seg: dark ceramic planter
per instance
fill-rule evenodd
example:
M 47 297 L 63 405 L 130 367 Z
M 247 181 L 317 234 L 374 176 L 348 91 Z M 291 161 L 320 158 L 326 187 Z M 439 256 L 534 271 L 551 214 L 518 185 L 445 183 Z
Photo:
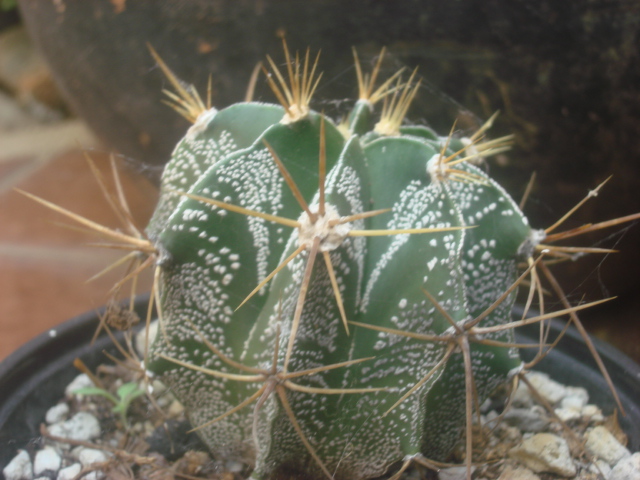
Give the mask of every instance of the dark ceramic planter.
M 105 335 L 100 336 L 94 345 L 89 344 L 98 321 L 98 314 L 91 312 L 68 321 L 53 329 L 40 335 L 16 351 L 0 364 L 0 471 L 15 456 L 17 449 L 24 448 L 39 438 L 39 426 L 43 421 L 46 411 L 63 397 L 65 386 L 79 373 L 72 365 L 73 358 L 80 357 L 91 369 L 105 361 L 104 351 L 113 350 L 110 339 Z M 599 405 L 607 415 L 613 412 L 615 405 L 606 385 L 578 333 L 571 328 L 560 344 L 536 369 L 550 374 L 555 379 L 567 385 L 582 386 L 589 391 L 591 403 Z M 627 413 L 620 422 L 629 438 L 629 448 L 633 451 L 640 450 L 640 366 L 604 342 L 593 340 L 617 388 Z M 533 343 L 537 336 L 536 327 L 519 330 L 518 341 Z M 147 302 L 143 299 L 136 304 L 140 314 L 144 313 Z M 554 323 L 553 333 L 558 333 L 560 326 Z

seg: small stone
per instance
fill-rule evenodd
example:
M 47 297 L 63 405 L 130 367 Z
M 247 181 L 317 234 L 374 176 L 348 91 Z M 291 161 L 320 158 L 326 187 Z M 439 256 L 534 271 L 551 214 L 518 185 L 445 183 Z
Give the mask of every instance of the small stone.
M 82 479 L 85 480 L 100 480 L 106 477 L 104 472 L 99 470 L 95 470 L 95 471 L 90 472 L 85 475 L 83 475 Z
M 636 453 L 622 459 L 616 464 L 607 478 L 610 480 L 640 480 L 640 453 Z
M 621 459 L 629 456 L 630 452 L 603 426 L 597 426 L 587 432 L 585 447 L 589 452 L 613 466 Z
M 76 377 L 69 383 L 65 389 L 65 394 L 68 398 L 72 398 L 76 395 L 74 392 L 80 389 L 91 387 L 94 387 L 94 385 L 90 378 L 85 374 L 81 374 Z
M 566 397 L 562 399 L 560 404 L 561 406 L 560 408 L 576 410 L 580 412 L 586 403 L 582 401 L 582 399 L 578 397 L 570 396 L 572 397 Z
M 503 471 L 498 479 L 499 480 L 540 480 L 540 477 L 530 470 L 524 467 L 517 467 L 507 466 Z
M 64 422 L 54 424 L 49 427 L 49 432 L 51 435 L 65 438 L 73 440 L 84 441 L 90 440 L 96 438 L 101 434 L 100 425 L 96 417 L 87 412 L 79 412 L 70 419 Z
M 78 457 L 81 451 L 87 447 L 80 446 L 76 446 L 70 450 L 70 455 L 72 459 L 78 460 Z
M 206 465 L 211 462 L 211 457 L 205 452 L 190 450 L 192 451 L 187 451 L 179 461 L 177 465 L 173 465 L 178 467 L 183 474 L 193 476 L 198 476 Z
M 511 402 L 512 400 L 512 406 L 515 407 L 529 408 L 533 406 L 535 402 L 531 395 L 529 388 L 523 382 L 519 382 L 518 387 L 512 395 Z M 528 379 L 531 373 L 527 374 Z
M 603 460 L 599 459 L 596 459 L 595 463 L 590 465 L 588 469 L 590 472 L 598 475 L 601 474 L 605 479 L 608 478 L 611 471 L 611 466 Z
M 49 446 L 47 446 L 36 453 L 34 463 L 34 475 L 39 476 L 47 472 L 57 473 L 60 468 L 62 461 L 59 453 L 53 448 Z
M 578 474 L 573 480 L 606 480 L 606 477 L 604 477 L 599 474 L 591 472 L 587 470 L 581 470 Z
M 97 469 L 83 476 L 83 480 L 99 480 L 105 477 L 105 475 L 99 465 L 108 460 L 109 456 L 104 452 L 100 450 L 88 448 L 83 448 L 75 452 L 78 459 L 84 468 L 95 468 Z
M 553 411 L 558 417 L 561 420 L 566 423 L 572 421 L 579 420 L 582 416 L 582 410 L 578 408 L 558 408 Z
M 60 470 L 56 480 L 71 480 L 75 478 L 79 474 L 82 469 L 81 464 L 77 463 L 73 464 Z
M 553 380 L 546 374 L 539 372 L 530 372 L 526 377 L 539 394 L 550 403 L 554 405 L 560 402 L 567 394 L 567 389 L 568 388 Z
M 543 409 L 539 407 L 534 407 L 530 408 L 512 408 L 507 411 L 504 416 L 504 422 L 511 426 L 515 427 L 524 432 L 539 432 L 544 430 L 549 425 L 549 421 Z
M 69 411 L 69 406 L 65 403 L 59 403 L 48 410 L 45 416 L 46 424 L 51 424 L 58 423 L 63 421 L 67 418 Z
M 604 421 L 604 417 L 600 408 L 595 405 L 587 404 L 582 408 L 582 414 L 583 418 L 587 419 L 591 422 L 595 423 Z
M 91 467 L 92 464 L 106 462 L 109 457 L 104 451 L 95 449 L 88 448 L 84 448 L 79 451 L 77 458 L 83 467 Z
M 141 329 L 135 336 L 134 344 L 137 351 L 139 355 L 144 356 L 145 354 L 145 345 L 147 341 L 147 336 L 146 329 Z M 148 343 L 149 346 L 152 345 L 157 335 L 159 323 L 158 320 L 154 320 L 149 324 Z
M 517 428 L 502 424 L 500 427 L 500 430 L 503 436 L 504 442 L 510 442 L 512 445 L 520 442 L 523 436 L 521 431 Z
M 491 399 L 487 398 L 482 404 L 480 407 L 480 412 L 484 414 L 485 414 L 492 410 L 493 403 Z
M 178 400 L 174 400 L 170 405 L 168 409 L 167 410 L 167 415 L 172 418 L 181 415 L 184 411 L 184 406 Z
M 19 450 L 18 454 L 9 462 L 3 470 L 5 480 L 31 480 L 33 477 L 33 468 L 31 460 L 26 450 Z
M 539 433 L 523 441 L 521 445 L 510 450 L 509 455 L 513 458 L 521 462 L 527 467 L 537 473 L 542 472 L 546 472 L 555 473 L 562 476 L 571 477 L 576 475 L 576 468 L 572 461 L 569 449 L 565 440 L 555 435 L 546 433 Z
M 169 390 L 167 389 L 166 385 L 159 380 L 156 379 L 152 381 L 151 386 L 150 393 L 152 393 L 158 396 L 162 395 L 162 397 L 167 396 L 172 397 L 172 393 L 166 391 Z
M 466 473 L 466 466 L 457 466 L 455 467 L 444 468 L 438 471 L 438 476 L 439 480 L 464 480 L 467 478 Z M 475 467 L 472 467 L 472 473 L 475 469 Z
M 240 462 L 232 460 L 227 460 L 225 463 L 225 469 L 230 472 L 234 473 L 238 473 L 241 472 L 244 467 L 244 465 Z
M 495 410 L 491 410 L 484 415 L 481 415 L 481 423 L 491 430 L 496 428 L 500 423 L 502 419 L 499 415 Z
M 560 406 L 563 408 L 574 408 L 581 409 L 588 403 L 589 397 L 588 392 L 582 387 L 565 387 L 566 396 L 561 400 Z

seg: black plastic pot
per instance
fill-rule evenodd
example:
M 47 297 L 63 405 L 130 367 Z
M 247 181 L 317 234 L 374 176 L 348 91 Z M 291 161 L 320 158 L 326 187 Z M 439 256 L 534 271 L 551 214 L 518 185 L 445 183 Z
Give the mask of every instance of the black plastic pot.
M 42 334 L 20 348 L 0 364 L 0 470 L 14 457 L 18 449 L 38 440 L 40 427 L 47 409 L 63 397 L 65 386 L 79 373 L 72 365 L 73 358 L 80 357 L 91 369 L 105 361 L 104 351 L 114 350 L 107 335 L 100 336 L 94 345 L 89 345 L 98 321 L 98 313 L 91 312 L 70 320 L 51 330 Z M 578 333 L 571 328 L 561 343 L 536 369 L 551 374 L 553 378 L 567 385 L 582 386 L 589 391 L 591 403 L 599 405 L 607 415 L 613 412 L 615 404 L 606 384 Z M 629 448 L 633 451 L 640 450 L 640 366 L 604 342 L 593 339 L 595 344 L 617 388 L 627 415 L 619 420 L 629 439 Z M 522 328 L 518 333 L 518 342 L 536 342 L 537 328 Z M 138 312 L 143 313 L 146 307 L 146 299 L 141 299 L 137 304 Z M 555 334 L 561 327 L 559 323 L 552 326 Z

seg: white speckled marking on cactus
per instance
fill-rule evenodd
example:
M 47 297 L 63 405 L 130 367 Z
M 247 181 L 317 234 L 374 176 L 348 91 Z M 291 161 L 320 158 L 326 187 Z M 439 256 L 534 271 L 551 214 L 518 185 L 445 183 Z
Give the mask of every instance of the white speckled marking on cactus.
M 427 228 L 442 227 L 452 227 L 450 223 L 440 221 L 440 212 L 436 210 L 429 210 L 430 205 L 440 196 L 440 190 L 431 186 L 425 187 L 418 181 L 412 181 L 399 196 L 398 202 L 393 205 L 392 218 L 387 225 L 387 229 Z M 384 269 L 393 259 L 395 253 L 409 240 L 409 234 L 393 235 L 391 244 L 386 253 L 379 259 L 378 263 L 372 272 L 366 285 L 361 306 L 361 311 L 366 312 L 371 299 L 371 293 Z M 435 265 L 439 259 L 434 258 L 427 261 L 428 264 Z M 447 246 L 450 250 L 451 245 Z

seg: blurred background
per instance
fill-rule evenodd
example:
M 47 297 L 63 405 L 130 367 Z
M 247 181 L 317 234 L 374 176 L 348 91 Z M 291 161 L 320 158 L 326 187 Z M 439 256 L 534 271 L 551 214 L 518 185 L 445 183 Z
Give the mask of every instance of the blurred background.
M 158 195 L 155 186 L 163 165 L 189 124 L 160 101 L 167 83 L 148 51 L 151 44 L 176 74 L 204 94 L 211 74 L 213 104 L 219 108 L 243 99 L 252 69 L 268 54 L 282 60 L 280 37 L 285 35 L 291 49 L 322 51 L 319 69 L 325 72 L 314 106 L 339 117 L 356 91 L 351 46 L 357 47 L 362 63 L 370 65 L 382 46 L 389 48 L 384 72 L 417 65 L 424 83 L 408 117 L 417 123 L 429 124 L 444 135 L 457 118 L 459 133 L 473 132 L 496 110 L 502 111 L 489 135 L 515 134 L 514 150 L 489 161 L 490 172 L 519 201 L 533 171 L 538 175 L 524 211 L 537 229 L 551 225 L 609 175 L 614 175 L 596 199 L 592 199 L 566 223 L 566 228 L 640 212 L 640 3 L 630 0 L 575 0 L 571 2 L 512 0 L 461 0 L 457 2 L 360 0 L 164 0 L 150 3 L 128 0 L 43 0 L 39 2 L 0 0 L 0 360 L 28 339 L 71 317 L 104 304 L 117 273 L 87 284 L 86 280 L 117 258 L 119 254 L 88 247 L 95 238 L 54 224 L 62 218 L 16 193 L 13 188 L 23 189 L 108 226 L 118 225 L 83 158 L 88 152 L 105 176 L 110 176 L 109 156 L 116 159 L 131 208 L 141 227 L 150 215 Z M 589 257 L 559 265 L 554 269 L 573 304 L 616 295 L 619 299 L 580 314 L 591 332 L 640 361 L 639 283 L 640 259 L 640 225 L 631 223 L 573 242 L 581 245 L 614 248 L 622 253 Z M 274 102 L 262 76 L 257 83 L 256 98 Z M 142 280 L 141 290 L 148 289 L 149 278 Z

